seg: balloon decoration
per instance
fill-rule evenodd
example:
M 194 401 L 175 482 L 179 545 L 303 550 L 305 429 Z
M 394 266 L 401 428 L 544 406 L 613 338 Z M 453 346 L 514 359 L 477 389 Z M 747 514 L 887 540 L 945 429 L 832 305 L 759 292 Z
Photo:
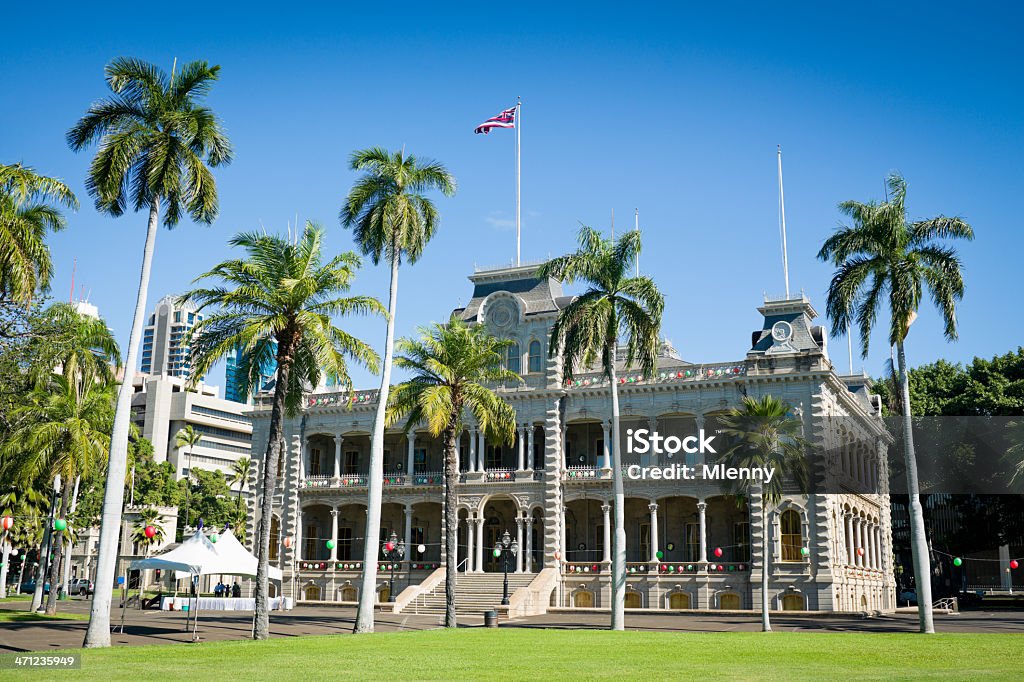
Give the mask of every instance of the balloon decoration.
M 865 552 L 865 551 L 863 547 L 859 547 L 858 546 L 857 551 L 858 556 L 864 556 Z
M 329 549 L 334 549 L 336 545 L 335 541 L 332 539 L 330 539 L 326 541 L 326 547 Z
M 395 544 L 389 540 L 385 544 L 385 549 L 388 553 L 394 550 Z
M 419 544 L 417 547 L 417 552 L 421 554 L 425 553 L 427 547 L 423 544 Z
M 216 543 L 219 539 L 219 535 L 216 533 L 212 533 L 209 538 L 212 543 Z
M 146 538 L 152 539 L 156 534 L 156 529 L 151 525 L 147 525 L 144 529 L 144 534 Z
M 958 557 L 954 557 L 953 562 L 954 566 L 960 567 L 961 566 L 963 562 L 962 558 Z
M 664 555 L 663 551 L 659 550 L 656 552 L 656 556 L 658 559 L 662 559 L 664 556 Z
M 284 547 L 286 548 L 290 548 L 292 544 L 292 537 L 290 536 L 286 536 L 283 541 Z
M 809 549 L 806 547 L 801 547 L 800 554 L 805 557 L 809 555 Z
M 1016 570 L 1019 566 L 1019 562 L 1016 560 L 1011 560 L 1009 563 L 1010 568 Z
M 555 551 L 554 554 L 554 558 L 555 560 L 559 560 L 560 558 L 560 553 L 559 551 Z
M 0 521 L 0 525 L 4 531 L 8 531 L 12 528 L 14 521 L 13 517 L 9 516 L 3 516 Z
M 492 550 L 492 554 L 495 558 L 499 558 L 501 554 L 501 551 L 497 548 L 496 548 Z
M 53 528 L 58 531 L 62 531 L 66 530 L 67 526 L 67 521 L 59 518 L 54 520 L 53 524 Z
M 723 554 L 723 549 L 720 547 L 716 547 L 714 550 L 714 555 L 717 557 L 721 557 Z

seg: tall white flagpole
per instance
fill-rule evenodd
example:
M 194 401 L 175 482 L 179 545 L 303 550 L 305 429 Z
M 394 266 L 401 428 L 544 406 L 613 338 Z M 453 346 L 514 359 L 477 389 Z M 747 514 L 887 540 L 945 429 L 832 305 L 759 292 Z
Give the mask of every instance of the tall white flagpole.
M 640 229 L 638 219 L 638 207 L 635 210 L 635 228 L 638 233 Z M 640 276 L 639 261 L 639 251 L 636 256 L 636 276 L 638 277 Z
M 778 145 L 778 167 L 779 201 L 780 227 L 781 236 L 783 264 L 785 283 L 785 295 L 788 300 L 790 295 L 786 230 L 782 168 L 781 145 Z
M 516 230 L 516 265 L 520 266 L 521 234 L 521 99 L 517 97 L 515 121 L 516 137 Z

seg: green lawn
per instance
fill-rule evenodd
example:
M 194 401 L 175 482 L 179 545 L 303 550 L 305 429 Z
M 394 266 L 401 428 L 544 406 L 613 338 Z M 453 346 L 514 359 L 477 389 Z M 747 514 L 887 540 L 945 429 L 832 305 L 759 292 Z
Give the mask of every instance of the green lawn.
M 779 680 L 808 679 L 1018 679 L 1024 667 L 1024 635 L 986 634 L 940 634 L 932 636 L 909 634 L 801 633 L 675 633 L 513 629 L 488 630 L 476 628 L 453 632 L 441 630 L 356 636 L 281 637 L 265 642 L 242 641 L 119 648 L 84 651 L 81 671 L 62 671 L 58 678 L 94 680 L 171 680 L 194 679 L 269 680 L 483 680 L 629 680 L 696 679 L 712 681 L 736 679 Z M 4 670 L 3 679 L 43 679 L 46 674 Z
M 77 614 L 61 613 L 59 603 L 57 616 L 50 616 L 21 610 L 11 609 L 4 609 L 0 610 L 0 623 L 9 622 L 20 622 L 36 620 L 88 620 L 88 615 L 82 614 Z

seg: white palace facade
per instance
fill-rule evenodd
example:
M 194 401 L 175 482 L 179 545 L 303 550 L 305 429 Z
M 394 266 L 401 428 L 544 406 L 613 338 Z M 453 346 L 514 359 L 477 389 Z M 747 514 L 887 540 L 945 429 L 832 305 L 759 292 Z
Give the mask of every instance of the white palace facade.
M 805 437 L 823 445 L 829 456 L 818 472 L 821 492 L 787 494 L 763 524 L 759 500 L 742 501 L 716 481 L 626 480 L 627 609 L 758 609 L 763 565 L 759 550 L 765 533 L 770 534 L 768 595 L 773 609 L 815 611 L 888 611 L 896 607 L 886 455 L 890 440 L 863 376 L 838 376 L 828 358 L 825 329 L 812 325 L 816 310 L 802 297 L 765 301 L 746 356 L 729 362 L 693 363 L 682 360 L 668 343 L 663 344 L 655 377 L 648 380 L 626 367 L 619 367 L 623 465 L 701 464 L 700 455 L 630 456 L 624 443 L 627 429 L 645 428 L 680 437 L 717 430 L 716 419 L 746 396 L 774 395 L 788 403 L 803 422 Z M 496 389 L 516 410 L 518 429 L 512 446 L 489 443 L 471 424 L 462 435 L 458 497 L 460 590 L 502 570 L 491 549 L 506 530 L 518 542 L 511 608 L 535 613 L 554 608 L 608 608 L 610 600 L 611 474 L 609 384 L 599 373 L 577 375 L 569 386 L 562 381 L 560 360 L 548 356 L 549 329 L 569 300 L 556 281 L 536 278 L 536 265 L 476 271 L 471 277 L 473 298 L 455 314 L 514 342 L 506 364 L 522 375 L 522 383 Z M 302 411 L 285 419 L 285 450 L 271 524 L 271 561 L 284 571 L 283 591 L 301 601 L 356 602 L 364 547 L 370 443 L 377 391 L 358 391 L 352 396 L 320 388 L 306 397 Z M 442 443 L 421 428 L 386 432 L 381 538 L 396 534 L 410 551 L 395 567 L 396 610 L 427 607 L 442 585 Z M 271 399 L 264 394 L 253 407 L 253 443 L 266 443 Z M 377 588 L 379 601 L 389 599 L 390 564 L 381 557 Z M 259 512 L 251 508 L 248 537 L 254 538 Z M 252 467 L 250 490 L 258 490 L 261 467 Z M 262 447 L 252 449 L 255 464 L 262 458 Z

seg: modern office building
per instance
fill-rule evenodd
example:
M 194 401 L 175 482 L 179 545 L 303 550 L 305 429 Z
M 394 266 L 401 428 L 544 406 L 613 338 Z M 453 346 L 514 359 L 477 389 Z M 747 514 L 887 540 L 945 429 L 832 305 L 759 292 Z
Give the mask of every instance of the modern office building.
M 164 296 L 156 305 L 147 322 L 143 334 L 140 370 L 143 374 L 188 378 L 190 374 L 186 334 L 195 324 L 203 319 L 203 315 L 197 312 L 195 307 L 190 304 L 179 304 L 176 296 Z
M 226 360 L 225 385 L 225 398 L 230 401 L 242 403 L 249 403 L 252 398 L 252 394 L 246 394 L 241 385 L 241 377 L 239 373 L 239 364 L 241 349 L 237 347 L 229 355 Z M 277 369 L 276 360 L 272 360 L 263 364 L 260 373 L 259 389 L 261 389 L 271 381 Z M 274 346 L 276 352 L 276 344 Z
M 240 458 L 250 456 L 252 429 L 250 420 L 243 412 L 245 405 L 220 398 L 218 388 L 201 384 L 189 389 L 185 379 L 176 377 L 136 375 L 133 383 L 132 418 L 142 435 L 153 443 L 155 461 L 168 461 L 173 464 L 179 478 L 183 478 L 191 468 L 222 471 L 226 474 L 231 471 L 232 464 Z M 187 448 L 176 448 L 176 433 L 189 425 L 202 434 L 201 442 L 193 448 L 190 458 Z
M 812 322 L 818 313 L 804 296 L 763 301 L 745 356 L 709 362 L 685 361 L 669 344 L 663 344 L 654 378 L 645 378 L 618 358 L 623 467 L 706 464 L 702 455 L 632 455 L 626 446 L 629 429 L 647 429 L 678 438 L 717 431 L 719 417 L 747 396 L 775 395 L 789 404 L 808 438 L 827 445 L 829 460 L 817 470 L 818 493 L 788 487 L 782 503 L 763 512 L 759 495 L 741 505 L 725 483 L 715 480 L 625 480 L 626 608 L 677 609 L 756 609 L 761 597 L 761 576 L 767 569 L 769 598 L 772 609 L 824 611 L 887 611 L 896 607 L 886 455 L 890 439 L 864 377 L 840 377 L 828 357 L 826 331 Z M 522 375 L 522 383 L 494 387 L 516 411 L 517 431 L 512 445 L 490 443 L 470 417 L 460 439 L 460 481 L 458 491 L 458 608 L 493 607 L 500 596 L 502 563 L 491 551 L 506 532 L 519 544 L 511 575 L 513 614 L 537 613 L 553 607 L 610 608 L 612 485 L 609 382 L 599 371 L 578 373 L 571 383 L 564 382 L 560 360 L 548 354 L 549 329 L 570 299 L 556 281 L 536 277 L 536 265 L 480 270 L 469 276 L 474 289 L 470 302 L 454 314 L 513 342 L 505 365 Z M 301 412 L 284 420 L 286 449 L 271 524 L 271 558 L 284 572 L 283 592 L 308 601 L 355 601 L 359 594 L 364 542 L 379 543 L 393 532 L 408 548 L 393 589 L 402 593 L 395 608 L 443 609 L 442 541 L 442 443 L 418 424 L 405 434 L 400 423 L 386 432 L 381 537 L 366 538 L 367 478 L 377 390 L 348 395 L 323 387 L 306 396 Z M 269 396 L 258 396 L 252 412 L 254 441 L 266 442 L 271 408 Z M 390 595 L 388 570 L 381 570 L 375 590 L 381 603 Z M 259 510 L 251 509 L 248 537 L 254 538 Z M 767 537 L 769 550 L 767 567 L 758 550 Z M 251 487 L 257 488 L 258 462 L 251 472 Z

